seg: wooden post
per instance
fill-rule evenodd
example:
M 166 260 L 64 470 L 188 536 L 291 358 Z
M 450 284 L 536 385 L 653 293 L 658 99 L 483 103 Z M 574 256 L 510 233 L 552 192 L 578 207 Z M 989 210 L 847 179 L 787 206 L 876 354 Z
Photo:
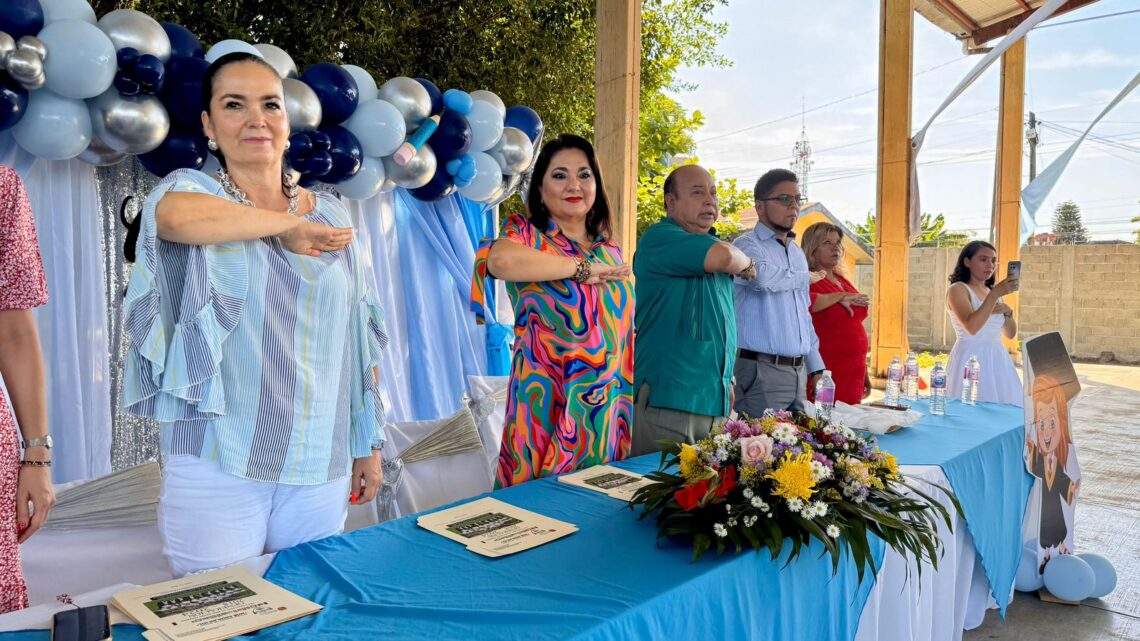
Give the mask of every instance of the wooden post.
M 997 282 L 1004 279 L 1008 262 L 1020 259 L 1020 194 L 1022 186 L 1022 163 L 1026 45 L 1024 37 L 1012 45 L 1002 56 L 1001 84 L 993 219 L 999 268 L 996 278 Z M 1014 319 L 1018 318 L 1018 293 L 1002 298 L 1014 310 Z M 1013 342 L 1003 337 L 1006 347 L 1013 352 Z
M 870 370 L 877 376 L 883 376 L 893 357 L 904 356 L 908 349 L 907 328 L 907 310 L 909 255 L 907 223 L 910 194 L 910 150 L 914 0 L 881 0 L 879 57 L 878 154 L 875 260 L 872 318 Z
M 595 145 L 613 216 L 614 236 L 621 245 L 625 261 L 630 262 L 636 247 L 640 69 L 641 51 L 641 0 L 596 0 L 596 84 Z

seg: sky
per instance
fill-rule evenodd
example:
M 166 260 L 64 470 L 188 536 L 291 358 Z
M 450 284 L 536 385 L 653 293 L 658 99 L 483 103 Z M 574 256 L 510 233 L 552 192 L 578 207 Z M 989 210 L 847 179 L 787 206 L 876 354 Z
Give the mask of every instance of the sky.
M 793 146 L 804 126 L 813 149 L 814 165 L 808 179 L 808 197 L 821 202 L 842 220 L 862 221 L 875 205 L 875 185 L 879 2 L 875 0 L 734 0 L 713 15 L 730 26 L 718 49 L 733 63 L 728 69 L 687 68 L 680 71 L 678 80 L 697 85 L 696 90 L 672 94 L 685 108 L 702 112 L 706 123 L 695 135 L 700 163 L 748 189 L 766 169 L 790 166 Z M 1039 172 L 1068 147 L 1084 129 L 1140 69 L 1140 3 L 1136 0 L 1102 0 L 1045 22 L 1028 35 L 1025 106 L 1043 122 L 1036 166 Z M 936 120 L 927 135 L 918 161 L 922 211 L 946 214 L 947 227 L 987 239 L 992 207 L 1001 61 L 996 62 Z M 1055 206 L 1066 200 L 1076 201 L 1092 238 L 1134 240 L 1132 217 L 1140 215 L 1140 92 L 1138 88 L 1091 131 L 1113 144 L 1086 140 L 1037 215 L 1038 232 L 1048 231 Z M 915 14 L 912 133 L 917 130 L 982 56 L 966 56 L 959 41 Z M 1127 15 L 1049 26 L 1129 10 Z M 1029 161 L 1023 160 L 1023 186 L 1029 182 Z

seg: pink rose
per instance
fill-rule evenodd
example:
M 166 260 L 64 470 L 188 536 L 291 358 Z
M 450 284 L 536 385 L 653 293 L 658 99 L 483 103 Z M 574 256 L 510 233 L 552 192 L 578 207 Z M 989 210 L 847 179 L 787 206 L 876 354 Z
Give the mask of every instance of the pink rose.
M 774 443 L 772 439 L 765 435 L 760 435 L 740 439 L 739 443 L 741 448 L 741 458 L 743 463 L 753 465 L 767 461 L 771 456 Z

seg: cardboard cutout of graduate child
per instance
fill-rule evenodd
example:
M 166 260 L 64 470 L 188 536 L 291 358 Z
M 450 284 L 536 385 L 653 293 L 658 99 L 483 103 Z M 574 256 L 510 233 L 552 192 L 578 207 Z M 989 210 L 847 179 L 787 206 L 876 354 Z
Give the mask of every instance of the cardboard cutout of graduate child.
M 1059 334 L 1055 332 L 1031 339 L 1025 343 L 1026 400 L 1025 405 L 1026 441 L 1024 455 L 1028 471 L 1038 479 L 1038 488 L 1030 497 L 1038 500 L 1039 527 L 1037 531 L 1037 572 L 1042 575 L 1050 559 L 1074 553 L 1073 535 L 1075 501 L 1080 487 L 1080 472 L 1075 446 L 1071 436 L 1070 405 L 1080 391 L 1080 385 L 1067 350 Z

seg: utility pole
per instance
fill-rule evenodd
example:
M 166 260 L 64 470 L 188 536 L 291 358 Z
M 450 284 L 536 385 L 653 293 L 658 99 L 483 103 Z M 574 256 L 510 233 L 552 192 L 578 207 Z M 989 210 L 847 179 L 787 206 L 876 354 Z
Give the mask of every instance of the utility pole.
M 1030 152 L 1030 181 L 1036 178 L 1036 150 L 1039 139 L 1039 132 L 1037 128 L 1038 121 L 1036 120 L 1035 113 L 1030 110 L 1028 126 L 1026 132 L 1026 136 Z

